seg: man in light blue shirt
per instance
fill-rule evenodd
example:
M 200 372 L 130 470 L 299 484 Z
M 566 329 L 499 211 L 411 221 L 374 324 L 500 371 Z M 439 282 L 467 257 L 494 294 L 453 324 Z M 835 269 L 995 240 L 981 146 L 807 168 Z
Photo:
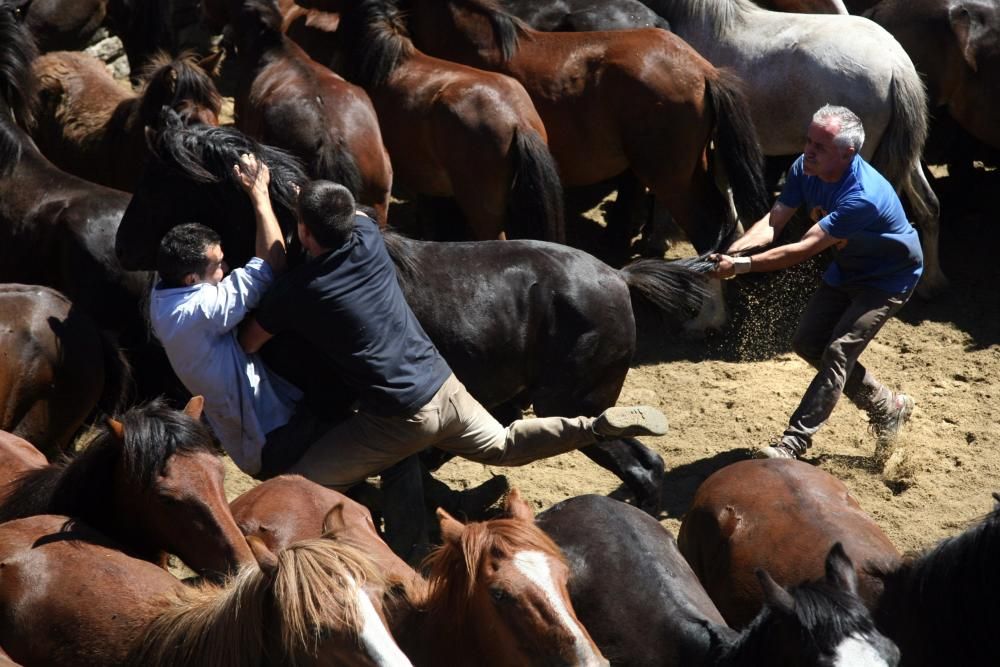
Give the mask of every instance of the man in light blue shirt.
M 269 169 L 249 154 L 234 168 L 254 207 L 256 222 L 256 255 L 245 266 L 225 275 L 224 258 L 218 234 L 197 222 L 171 228 L 161 243 L 157 261 L 160 280 L 151 294 L 150 313 L 153 331 L 163 345 L 175 373 L 189 391 L 205 396 L 205 417 L 225 449 L 239 468 L 251 476 L 261 472 L 261 456 L 266 434 L 289 422 L 302 392 L 269 370 L 256 355 L 246 354 L 236 340 L 236 326 L 256 306 L 276 275 L 285 268 L 284 240 L 268 196 Z

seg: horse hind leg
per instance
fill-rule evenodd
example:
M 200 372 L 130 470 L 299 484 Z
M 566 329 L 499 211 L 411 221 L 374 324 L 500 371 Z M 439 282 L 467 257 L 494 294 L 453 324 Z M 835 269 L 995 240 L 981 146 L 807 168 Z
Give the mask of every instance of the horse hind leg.
M 947 289 L 949 283 L 941 268 L 939 248 L 940 214 L 939 200 L 931 187 L 919 162 L 906 177 L 903 190 L 913 210 L 917 225 L 923 235 L 921 240 L 924 257 L 924 272 L 917 288 L 918 294 L 924 298 L 932 298 Z
M 656 518 L 662 506 L 662 486 L 665 473 L 665 465 L 661 456 L 635 439 L 628 438 L 619 440 L 603 441 L 581 448 L 579 451 L 603 468 L 615 474 L 636 497 L 636 506 Z

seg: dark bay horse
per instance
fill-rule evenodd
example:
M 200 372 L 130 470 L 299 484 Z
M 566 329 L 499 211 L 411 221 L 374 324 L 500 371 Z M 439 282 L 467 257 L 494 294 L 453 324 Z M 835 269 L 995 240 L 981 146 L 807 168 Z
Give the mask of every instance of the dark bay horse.
M 130 371 L 126 360 L 107 334 L 100 331 L 92 318 L 55 290 L 39 286 L 0 284 L 0 327 L 5 332 L 0 338 L 0 428 L 26 439 L 46 454 L 55 455 L 67 449 L 74 435 L 96 407 L 106 414 L 116 414 L 130 391 Z
M 399 558 L 379 539 L 367 509 L 344 496 L 298 476 L 282 476 L 266 481 L 232 502 L 235 517 L 248 535 L 278 549 L 288 540 L 313 538 L 321 534 L 364 550 L 385 574 L 387 582 L 384 601 L 390 629 L 414 664 L 421 665 L 607 665 L 574 615 L 566 591 L 566 569 L 557 547 L 534 524 L 531 510 L 514 490 L 507 499 L 505 517 L 464 525 L 439 510 L 443 545 L 424 562 L 429 574 L 426 580 Z
M 654 27 L 669 30 L 669 23 L 638 0 L 545 0 L 501 0 L 501 5 L 506 11 L 522 20 L 536 30 L 551 32 L 576 32 L 633 29 Z
M 525 85 L 549 133 L 549 145 L 565 185 L 589 185 L 631 170 L 668 210 L 700 253 L 718 246 L 722 230 L 735 230 L 735 219 L 754 221 L 768 210 L 762 173 L 763 160 L 746 100 L 736 77 L 717 69 L 675 35 L 657 29 L 585 33 L 546 33 L 534 31 L 501 9 L 494 0 L 411 0 L 410 26 L 417 46 L 436 56 L 513 76 Z M 616 250 L 628 247 L 631 231 L 626 224 L 608 230 L 615 236 L 608 245 Z M 323 8 L 329 0 L 310 0 L 304 3 Z M 734 202 L 726 193 L 731 183 Z
M 823 546 L 843 538 L 859 569 L 861 593 L 872 612 L 879 630 L 899 645 L 903 665 L 991 665 L 1000 662 L 1000 648 L 992 639 L 1000 607 L 1000 577 L 995 563 L 1000 556 L 1000 508 L 959 535 L 942 541 L 932 549 L 900 559 L 898 553 L 871 518 L 860 510 L 841 483 L 823 471 L 798 461 L 748 461 L 727 466 L 707 479 L 698 492 L 680 530 L 679 547 L 725 616 L 736 622 L 761 604 L 759 592 L 750 589 L 754 567 L 774 567 L 776 581 L 791 586 L 822 570 Z
M 617 271 L 580 250 L 539 241 L 440 243 L 413 241 L 390 233 L 385 238 L 407 300 L 425 330 L 466 387 L 505 424 L 531 405 L 537 415 L 596 415 L 616 402 L 636 348 L 633 302 L 648 302 L 662 312 L 681 317 L 701 305 L 701 277 L 686 266 L 661 260 L 642 260 Z M 292 183 L 304 182 L 302 167 L 288 155 L 259 144 L 230 128 L 183 127 L 176 124 L 160 134 L 154 150 L 161 160 L 152 162 L 121 223 L 117 248 L 122 262 L 134 268 L 151 266 L 159 240 L 174 224 L 197 219 L 219 231 L 227 255 L 236 267 L 249 258 L 253 246 L 250 203 L 235 181 L 231 165 L 247 152 L 256 153 L 271 169 L 271 195 L 275 211 L 290 240 L 294 229 Z M 580 450 L 624 480 L 643 507 L 655 512 L 659 505 L 662 459 L 634 439 L 593 444 Z M 315 368 L 315 358 L 301 367 Z
M 121 422 L 113 420 L 99 429 L 87 447 L 75 455 L 16 477 L 6 485 L 0 511 L 0 522 L 35 515 L 57 513 L 85 521 L 125 546 L 134 556 L 165 566 L 165 551 L 179 555 L 194 571 L 217 576 L 254 560 L 230 513 L 223 488 L 224 470 L 208 429 L 198 421 L 203 400 L 199 397 L 191 401 L 184 412 L 174 411 L 156 402 L 125 412 Z
M 870 565 L 888 566 L 898 561 L 899 553 L 880 527 L 864 512 L 843 483 L 818 467 L 798 461 L 753 460 L 734 463 L 712 474 L 700 486 L 678 532 L 678 546 L 729 624 L 741 628 L 752 620 L 763 602 L 754 575 L 755 568 L 767 569 L 781 585 L 792 585 L 817 578 L 823 572 L 823 559 L 833 543 L 840 543 L 857 566 L 861 596 L 870 607 L 881 595 L 881 581 L 869 574 Z
M 160 52 L 148 64 L 142 75 L 142 90 L 137 94 L 130 93 L 112 77 L 102 61 L 85 53 L 55 52 L 40 56 L 32 66 L 39 84 L 40 104 L 31 133 L 41 152 L 58 167 L 87 180 L 121 190 L 132 191 L 139 177 L 148 154 L 144 127 L 157 125 L 162 106 L 170 106 L 188 121 L 217 125 L 222 100 L 209 75 L 218 64 L 221 52 L 200 60 L 191 52 L 174 59 Z
M 109 665 L 153 667 L 210 665 L 224 667 L 266 664 L 278 664 L 406 667 L 409 663 L 389 636 L 380 613 L 381 600 L 368 598 L 363 589 L 368 584 L 380 585 L 381 576 L 360 552 L 327 539 L 299 543 L 276 555 L 260 549 L 261 567 L 251 564 L 221 585 L 203 584 L 189 588 L 165 571 L 120 552 L 114 543 L 82 523 L 61 516 L 43 515 L 0 524 L 0 641 L 11 657 L 26 664 L 59 667 L 103 667 Z
M 400 186 L 413 194 L 454 198 L 466 221 L 466 238 L 477 240 L 504 238 L 535 238 L 560 242 L 564 240 L 562 192 L 558 171 L 546 144 L 547 130 L 523 86 L 512 78 L 429 57 L 413 46 L 399 11 L 390 0 L 335 0 L 324 8 L 341 13 L 341 26 L 336 35 L 343 47 L 343 69 L 348 79 L 364 87 L 372 98 Z
M 22 19 L 42 51 L 67 50 L 75 50 L 84 48 L 107 17 L 108 0 L 13 0 L 14 6 L 20 8 Z
M 756 587 L 766 602 L 751 624 L 740 633 L 730 629 L 678 550 L 672 535 L 651 517 L 626 504 L 601 496 L 592 495 L 569 498 L 538 515 L 537 523 L 564 552 L 571 571 L 569 590 L 574 607 L 601 650 L 616 665 L 635 667 L 706 665 L 748 666 L 783 665 L 855 667 L 896 665 L 899 653 L 890 641 L 878 632 L 870 615 L 857 595 L 857 583 L 853 565 L 839 544 L 827 550 L 824 569 L 816 582 L 785 590 L 763 570 L 757 570 Z
M 348 187 L 360 203 L 373 207 L 380 225 L 386 223 L 393 172 L 379 126 L 379 120 L 366 93 L 310 58 L 300 47 L 282 33 L 282 17 L 274 0 L 245 0 L 232 20 L 238 66 L 235 99 L 236 127 L 261 141 L 287 150 L 302 159 L 310 177 L 336 181 Z

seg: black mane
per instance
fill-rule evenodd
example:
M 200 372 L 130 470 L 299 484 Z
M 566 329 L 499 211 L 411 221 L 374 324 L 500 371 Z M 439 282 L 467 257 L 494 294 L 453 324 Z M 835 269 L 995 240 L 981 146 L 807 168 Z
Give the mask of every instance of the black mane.
M 342 33 L 347 57 L 346 73 L 348 79 L 366 88 L 381 85 L 398 65 L 400 60 L 410 56 L 415 50 L 407 30 L 401 10 L 390 0 L 359 0 L 343 13 L 341 28 L 337 35 Z
M 32 71 L 32 64 L 37 56 L 37 49 L 28 29 L 17 20 L 15 8 L 9 0 L 0 0 L 0 176 L 6 176 L 20 160 L 23 139 L 17 124 L 26 129 L 32 124 L 37 103 L 37 83 Z M 12 114 L 14 123 L 9 122 Z
M 182 412 L 170 408 L 163 402 L 157 400 L 128 410 L 121 418 L 125 431 L 124 443 L 119 439 L 108 425 L 99 426 L 92 441 L 80 453 L 65 456 L 60 460 L 45 467 L 22 474 L 7 485 L 8 495 L 0 506 L 0 522 L 41 514 L 61 514 L 82 520 L 103 532 L 113 533 L 115 488 L 112 477 L 118 464 L 123 467 L 129 480 L 143 490 L 149 490 L 158 474 L 164 471 L 167 460 L 176 453 L 217 452 L 207 427 Z
M 489 20 L 495 36 L 497 44 L 505 61 L 510 60 L 517 52 L 520 38 L 525 32 L 528 27 L 523 21 L 505 10 L 496 0 L 456 0 L 459 4 L 470 10 L 483 15 Z

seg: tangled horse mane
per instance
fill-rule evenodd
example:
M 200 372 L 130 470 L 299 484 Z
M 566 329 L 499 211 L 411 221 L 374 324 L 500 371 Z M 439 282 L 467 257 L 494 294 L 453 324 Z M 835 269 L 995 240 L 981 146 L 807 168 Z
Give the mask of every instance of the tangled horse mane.
M 330 627 L 345 628 L 353 641 L 357 641 L 363 622 L 354 596 L 342 593 L 361 589 L 367 583 L 382 584 L 382 578 L 371 561 L 360 549 L 330 539 L 321 538 L 296 542 L 277 555 L 277 565 L 272 574 L 254 566 L 245 567 L 223 586 L 207 584 L 181 591 L 170 600 L 168 608 L 148 625 L 124 664 L 144 667 L 198 665 L 225 667 L 270 664 L 295 665 L 299 656 L 315 656 Z M 274 646 L 270 626 L 277 622 L 280 646 Z
M 488 19 L 504 61 L 509 61 L 517 52 L 520 39 L 530 27 L 520 19 L 506 11 L 497 0 L 455 0 L 455 2 L 466 9 L 484 16 Z
M 143 490 L 150 488 L 156 475 L 163 471 L 168 460 L 177 453 L 218 452 L 208 430 L 201 422 L 156 400 L 129 410 L 121 419 L 124 429 L 124 442 L 118 438 L 109 425 L 102 425 L 81 438 L 92 438 L 86 448 L 74 455 L 64 455 L 60 460 L 42 468 L 25 472 L 7 484 L 7 498 L 0 505 L 0 522 L 42 514 L 62 514 L 81 520 L 113 537 L 114 470 L 120 462 L 129 479 Z
M 724 2 L 717 2 L 713 0 L 673 0 L 667 4 L 668 12 L 657 11 L 661 16 L 665 16 L 668 20 L 679 24 L 689 21 L 711 29 L 715 35 L 722 35 L 732 27 L 740 14 L 749 10 L 761 9 L 747 0 L 728 0 Z M 658 4 L 654 2 L 650 5 L 655 11 Z
M 535 524 L 511 517 L 466 524 L 458 544 L 447 542 L 439 547 L 426 558 L 423 565 L 429 571 L 426 607 L 430 617 L 448 631 L 458 632 L 458 627 L 469 621 L 468 609 L 476 590 L 480 572 L 487 558 L 491 556 L 510 558 L 520 551 L 538 551 L 565 563 L 563 554 L 553 541 Z
M 342 16 L 343 27 L 337 32 L 342 35 L 347 56 L 347 77 L 365 88 L 381 85 L 399 65 L 401 60 L 410 57 L 416 50 L 410 38 L 401 10 L 390 0 L 361 0 L 345 10 Z
M 193 51 L 185 51 L 175 58 L 165 51 L 158 51 L 148 62 L 142 71 L 141 78 L 144 82 L 143 87 L 139 95 L 141 100 L 138 110 L 139 117 L 144 125 L 155 125 L 159 120 L 162 107 L 167 106 L 174 109 L 183 102 L 191 102 L 198 106 L 210 109 L 217 117 L 221 111 L 222 98 L 211 78 L 198 64 L 198 54 Z
M 14 6 L 9 0 L 0 0 L 0 177 L 10 173 L 20 160 L 23 140 L 18 125 L 24 129 L 32 124 L 37 103 L 37 83 L 32 71 L 32 64 L 37 56 L 37 49 L 29 30 L 16 19 Z M 12 125 L 6 116 L 13 117 Z

